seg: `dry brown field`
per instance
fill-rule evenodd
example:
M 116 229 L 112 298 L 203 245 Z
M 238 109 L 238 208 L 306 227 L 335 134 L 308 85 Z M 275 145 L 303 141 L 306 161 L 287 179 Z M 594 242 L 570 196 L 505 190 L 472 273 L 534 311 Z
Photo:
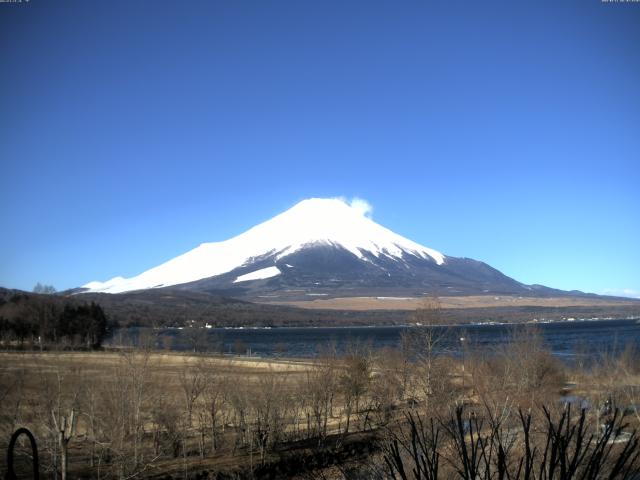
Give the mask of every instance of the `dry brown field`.
M 294 478 L 293 471 L 309 469 L 301 478 L 344 478 L 345 467 L 359 469 L 360 478 L 370 478 L 367 469 L 381 466 L 379 447 L 409 411 L 438 418 L 446 417 L 455 405 L 468 404 L 473 410 L 496 409 L 513 420 L 520 408 L 539 409 L 545 405 L 555 412 L 562 412 L 561 398 L 585 399 L 599 411 L 611 401 L 626 408 L 640 405 L 640 363 L 635 350 L 587 369 L 563 365 L 550 355 L 535 332 L 513 340 L 503 351 L 487 356 L 481 351 L 469 351 L 463 359 L 434 357 L 432 348 L 438 340 L 426 330 L 421 338 L 413 337 L 398 349 L 373 350 L 356 346 L 342 358 L 328 353 L 312 360 L 266 359 L 130 350 L 106 352 L 0 352 L 0 449 L 5 451 L 10 433 L 22 425 L 35 432 L 41 452 L 43 478 L 53 478 L 61 463 L 54 423 L 74 412 L 78 422 L 68 445 L 69 478 Z M 630 410 L 629 423 L 640 427 L 640 412 Z M 28 456 L 22 449 L 20 466 L 27 471 Z
M 555 297 L 541 298 L 514 296 L 441 296 L 437 298 L 441 308 L 448 309 L 515 307 L 527 306 L 544 307 L 568 307 L 637 305 L 638 301 L 621 299 L 603 298 L 565 297 Z M 303 301 L 261 302 L 277 305 L 287 305 L 310 309 L 333 310 L 353 310 L 357 311 L 378 310 L 402 310 L 411 311 L 421 308 L 425 301 L 425 297 L 338 297 L 340 298 L 318 299 Z

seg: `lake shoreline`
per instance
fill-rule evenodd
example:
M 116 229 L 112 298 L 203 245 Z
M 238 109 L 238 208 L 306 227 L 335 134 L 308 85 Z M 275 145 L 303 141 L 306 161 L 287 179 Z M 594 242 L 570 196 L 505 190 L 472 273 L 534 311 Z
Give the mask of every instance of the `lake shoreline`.
M 373 349 L 388 348 L 400 348 L 403 332 L 420 332 L 423 327 L 405 324 L 399 325 L 351 326 L 252 328 L 179 328 L 156 329 L 133 327 L 117 330 L 104 344 L 105 348 L 137 346 L 143 344 L 158 350 L 196 351 L 274 358 L 314 358 L 321 350 L 331 347 L 341 354 L 355 344 L 370 345 Z M 640 323 L 637 317 L 622 319 L 580 319 L 550 322 L 512 323 L 486 323 L 434 326 L 440 339 L 438 349 L 458 356 L 465 349 L 494 350 L 507 342 L 522 330 L 531 329 L 538 332 L 554 354 L 563 357 L 572 357 L 578 352 L 619 351 L 626 343 L 631 342 L 640 346 Z

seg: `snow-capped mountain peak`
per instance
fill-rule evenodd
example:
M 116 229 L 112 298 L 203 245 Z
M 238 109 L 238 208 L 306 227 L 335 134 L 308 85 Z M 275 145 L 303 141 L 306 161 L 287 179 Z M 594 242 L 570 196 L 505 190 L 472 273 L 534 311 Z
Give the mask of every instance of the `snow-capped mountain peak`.
M 223 274 L 250 265 L 257 260 L 272 257 L 274 263 L 296 252 L 312 246 L 332 246 L 346 250 L 358 259 L 367 262 L 371 256 L 377 258 L 384 257 L 400 260 L 408 256 L 431 261 L 438 265 L 445 263 L 445 256 L 439 252 L 411 241 L 376 223 L 365 215 L 366 211 L 360 204 L 339 199 L 312 198 L 302 201 L 283 213 L 233 238 L 221 242 L 205 243 L 186 253 L 132 278 L 117 277 L 105 282 L 91 282 L 83 286 L 88 291 L 114 293 L 182 284 Z M 262 265 L 253 271 L 238 277 L 234 282 L 242 282 L 273 277 L 282 273 L 275 265 L 266 268 Z

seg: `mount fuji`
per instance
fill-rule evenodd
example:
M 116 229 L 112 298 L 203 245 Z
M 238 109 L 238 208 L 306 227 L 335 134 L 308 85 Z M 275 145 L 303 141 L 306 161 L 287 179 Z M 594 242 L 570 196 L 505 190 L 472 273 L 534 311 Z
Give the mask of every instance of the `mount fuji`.
M 524 285 L 482 262 L 466 258 L 451 257 L 412 241 L 374 222 L 358 202 L 348 203 L 341 199 L 312 198 L 302 201 L 283 213 L 229 240 L 203 244 L 186 253 L 131 278 L 117 277 L 104 282 L 92 281 L 77 291 L 100 293 L 116 293 L 165 288 L 213 293 L 252 300 L 308 300 L 316 298 L 383 295 L 480 295 L 503 294 L 534 296 L 568 293 L 536 285 Z

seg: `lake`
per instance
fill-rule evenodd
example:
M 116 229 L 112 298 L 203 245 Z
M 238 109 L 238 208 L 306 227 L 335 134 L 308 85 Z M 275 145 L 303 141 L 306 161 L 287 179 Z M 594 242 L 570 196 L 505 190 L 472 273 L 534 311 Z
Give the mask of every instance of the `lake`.
M 333 343 L 339 352 L 343 352 L 350 343 L 371 344 L 374 348 L 395 347 L 399 345 L 402 332 L 417 332 L 420 328 L 405 326 L 373 326 L 366 327 L 285 327 L 266 329 L 243 328 L 237 329 L 211 328 L 199 332 L 200 350 L 221 351 L 228 353 L 248 352 L 253 356 L 270 357 L 276 356 L 297 357 L 312 357 L 324 346 Z M 640 349 L 640 319 L 621 320 L 582 320 L 548 323 L 538 323 L 536 326 L 554 355 L 570 361 L 577 355 L 593 356 L 601 352 L 616 353 L 631 343 Z M 483 324 L 437 328 L 442 337 L 439 348 L 454 355 L 459 355 L 464 343 L 466 348 L 482 349 L 489 352 L 506 343 L 521 326 L 499 324 Z M 137 344 L 141 333 L 154 334 L 157 347 L 181 351 L 192 350 L 189 329 L 169 329 L 157 330 L 132 328 L 118 330 L 107 344 L 130 343 Z

